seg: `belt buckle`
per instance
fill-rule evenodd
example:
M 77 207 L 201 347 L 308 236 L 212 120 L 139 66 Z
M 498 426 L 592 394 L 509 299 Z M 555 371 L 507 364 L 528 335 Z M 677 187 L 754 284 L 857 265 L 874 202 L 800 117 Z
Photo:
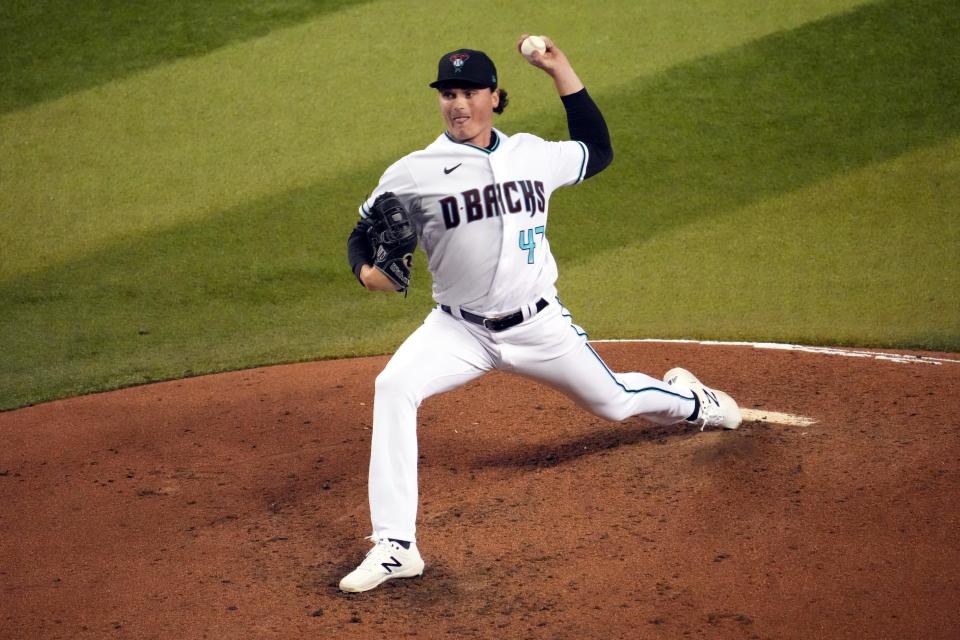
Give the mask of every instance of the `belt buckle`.
M 483 324 L 484 328 L 494 332 L 498 331 L 497 324 L 500 318 L 483 318 Z

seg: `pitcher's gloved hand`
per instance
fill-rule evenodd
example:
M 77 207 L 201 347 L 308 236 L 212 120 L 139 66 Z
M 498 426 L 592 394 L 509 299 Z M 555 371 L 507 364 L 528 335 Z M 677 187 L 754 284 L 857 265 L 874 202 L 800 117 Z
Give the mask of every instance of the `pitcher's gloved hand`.
M 391 192 L 385 192 L 376 198 L 367 219 L 370 223 L 368 235 L 373 255 L 373 266 L 384 273 L 396 286 L 398 291 L 406 292 L 409 287 L 413 253 L 417 246 L 417 235 L 409 216 L 401 201 Z

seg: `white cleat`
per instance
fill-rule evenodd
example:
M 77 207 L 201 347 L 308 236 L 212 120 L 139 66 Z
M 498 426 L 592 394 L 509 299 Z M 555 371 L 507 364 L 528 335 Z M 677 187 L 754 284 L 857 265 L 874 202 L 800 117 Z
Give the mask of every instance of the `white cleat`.
M 742 421 L 741 412 L 736 402 L 726 393 L 706 387 L 690 372 L 682 368 L 674 368 L 667 372 L 663 379 L 668 385 L 686 388 L 693 392 L 700 401 L 700 409 L 697 418 L 689 422 L 699 425 L 702 430 L 707 427 L 721 427 L 725 429 L 737 429 Z
M 359 566 L 340 581 L 339 588 L 346 592 L 364 592 L 370 590 L 390 579 L 416 577 L 422 575 L 425 565 L 414 542 L 410 543 L 410 548 L 406 549 L 398 543 L 385 539 L 376 543 Z

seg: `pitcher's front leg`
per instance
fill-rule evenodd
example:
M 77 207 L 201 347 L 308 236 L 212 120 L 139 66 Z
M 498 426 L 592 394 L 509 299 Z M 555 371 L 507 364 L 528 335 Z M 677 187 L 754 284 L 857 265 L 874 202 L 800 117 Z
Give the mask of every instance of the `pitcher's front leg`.
M 400 347 L 376 380 L 368 489 L 373 533 L 376 539 L 391 538 L 406 541 L 414 541 L 418 496 L 417 466 L 418 462 L 417 410 L 424 399 L 466 384 L 492 368 L 491 358 L 474 336 L 463 326 L 463 322 L 436 309 L 417 330 Z

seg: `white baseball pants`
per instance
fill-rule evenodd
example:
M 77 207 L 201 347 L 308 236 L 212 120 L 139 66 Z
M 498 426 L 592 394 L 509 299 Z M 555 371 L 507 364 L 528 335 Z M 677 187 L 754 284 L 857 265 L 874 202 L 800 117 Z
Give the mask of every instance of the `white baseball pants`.
M 582 408 L 610 421 L 620 421 L 635 415 L 660 425 L 679 423 L 694 413 L 695 402 L 691 393 L 670 387 L 661 381 L 641 373 L 612 373 L 588 343 L 584 332 L 573 323 L 569 314 L 555 298 L 541 313 L 512 328 L 495 333 L 435 308 L 421 326 L 407 338 L 376 379 L 369 481 L 369 498 L 374 537 L 414 541 L 418 500 L 418 480 L 417 408 L 426 397 L 454 389 L 493 369 L 515 373 L 536 380 L 562 392 Z

